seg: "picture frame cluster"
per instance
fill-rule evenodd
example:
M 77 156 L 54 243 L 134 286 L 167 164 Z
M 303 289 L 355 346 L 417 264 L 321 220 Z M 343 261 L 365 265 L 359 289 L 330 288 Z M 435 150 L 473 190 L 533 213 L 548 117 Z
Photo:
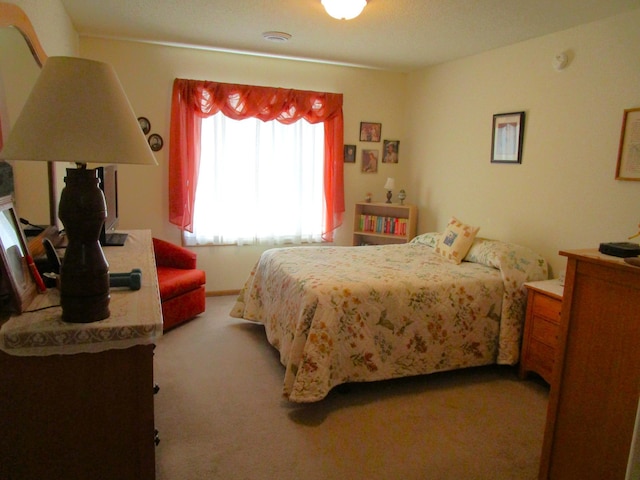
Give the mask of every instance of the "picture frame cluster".
M 150 134 L 151 128 L 151 123 L 147 117 L 138 117 L 137 119 L 142 131 L 145 136 L 147 136 L 147 140 L 152 151 L 155 152 L 161 150 L 164 144 L 163 138 L 160 134 L 154 133 Z
M 362 173 L 378 173 L 379 163 L 397 164 L 399 161 L 399 152 L 400 140 L 381 140 L 382 124 L 375 122 L 360 122 L 359 139 L 360 142 L 382 143 L 382 151 L 378 148 L 363 148 L 360 154 Z M 344 163 L 356 163 L 357 155 L 357 146 L 353 144 L 344 144 Z

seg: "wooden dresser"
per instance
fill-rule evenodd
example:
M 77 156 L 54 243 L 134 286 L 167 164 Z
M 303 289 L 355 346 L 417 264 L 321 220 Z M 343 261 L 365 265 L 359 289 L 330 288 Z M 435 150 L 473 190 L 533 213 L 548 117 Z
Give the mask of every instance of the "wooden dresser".
M 556 354 L 563 295 L 563 288 L 558 279 L 525 283 L 528 290 L 527 310 L 519 371 L 520 378 L 525 378 L 529 372 L 534 372 L 540 375 L 547 383 L 551 382 L 554 360 Z
M 32 312 L 9 318 L 0 327 L 0 453 L 0 479 L 112 479 L 150 480 L 155 478 L 153 343 L 162 333 L 162 318 L 151 236 L 150 231 L 131 231 L 125 247 L 108 247 L 104 249 L 112 272 L 128 272 L 135 268 L 142 269 L 142 286 L 141 290 L 111 289 L 110 317 L 102 321 L 85 324 L 70 324 L 62 321 L 58 290 L 51 289 L 37 297 L 27 309 Z
M 548 479 L 612 480 L 625 478 L 632 440 L 640 390 L 640 268 L 627 265 L 622 259 L 601 254 L 594 250 L 559 252 L 568 257 L 558 350 L 552 378 L 539 478 Z

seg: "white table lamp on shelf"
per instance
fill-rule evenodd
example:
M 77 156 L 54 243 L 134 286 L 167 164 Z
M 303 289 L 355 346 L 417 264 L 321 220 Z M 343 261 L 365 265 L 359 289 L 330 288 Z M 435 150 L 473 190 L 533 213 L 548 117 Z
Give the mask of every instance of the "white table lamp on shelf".
M 387 190 L 387 199 L 386 203 L 391 203 L 392 193 L 392 191 L 395 187 L 395 182 L 393 178 L 389 177 L 388 177 L 384 186 L 384 189 Z
M 68 168 L 59 206 L 59 216 L 64 226 L 68 242 L 60 272 L 60 289 L 63 320 L 75 323 L 89 323 L 109 317 L 109 267 L 99 242 L 99 235 L 106 216 L 105 200 L 94 169 L 87 169 L 87 163 L 108 164 L 116 163 L 158 165 L 115 72 L 109 64 L 75 57 L 49 57 L 8 138 L 0 157 L 7 160 L 55 161 L 75 163 L 77 168 Z

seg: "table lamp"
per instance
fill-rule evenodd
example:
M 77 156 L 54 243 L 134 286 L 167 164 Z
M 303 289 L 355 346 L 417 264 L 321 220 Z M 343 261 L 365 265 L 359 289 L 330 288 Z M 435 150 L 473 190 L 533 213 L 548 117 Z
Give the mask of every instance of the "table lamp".
M 64 226 L 68 242 L 60 270 L 60 292 L 63 321 L 75 323 L 88 323 L 108 318 L 110 295 L 108 265 L 99 242 L 100 232 L 106 216 L 106 204 L 95 169 L 87 169 L 87 163 L 110 164 L 135 164 L 158 165 L 140 127 L 136 116 L 112 67 L 105 63 L 74 57 L 49 57 L 14 126 L 0 154 L 0 158 L 8 160 L 50 161 L 75 163 L 77 168 L 67 168 L 59 206 L 59 217 Z
M 386 203 L 392 203 L 391 201 L 392 195 L 392 191 L 395 187 L 395 182 L 393 178 L 389 177 L 388 177 L 384 186 L 384 189 L 387 190 L 387 199 Z

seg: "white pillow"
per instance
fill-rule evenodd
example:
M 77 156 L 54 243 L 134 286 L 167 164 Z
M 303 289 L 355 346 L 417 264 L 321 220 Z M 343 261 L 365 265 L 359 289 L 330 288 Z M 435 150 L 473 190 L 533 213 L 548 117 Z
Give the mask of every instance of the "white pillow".
M 468 252 L 472 244 L 474 239 L 480 228 L 464 224 L 455 217 L 452 216 L 445 230 L 438 241 L 435 248 L 435 252 L 441 255 L 445 258 L 457 264 L 460 264 Z

